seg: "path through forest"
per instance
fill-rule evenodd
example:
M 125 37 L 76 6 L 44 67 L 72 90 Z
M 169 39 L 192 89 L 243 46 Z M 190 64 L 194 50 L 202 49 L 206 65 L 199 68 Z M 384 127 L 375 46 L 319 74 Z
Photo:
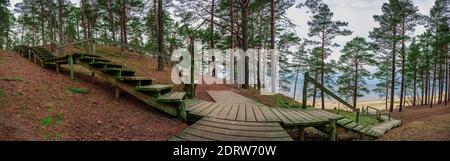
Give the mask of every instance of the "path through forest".
M 424 106 L 406 107 L 403 112 L 396 112 L 392 113 L 393 118 L 402 120 L 402 126 L 395 128 L 390 131 L 385 135 L 377 140 L 395 140 L 402 141 L 406 140 L 411 141 L 450 141 L 450 105 L 446 107 L 445 105 L 434 105 L 433 108 L 429 108 L 429 106 Z

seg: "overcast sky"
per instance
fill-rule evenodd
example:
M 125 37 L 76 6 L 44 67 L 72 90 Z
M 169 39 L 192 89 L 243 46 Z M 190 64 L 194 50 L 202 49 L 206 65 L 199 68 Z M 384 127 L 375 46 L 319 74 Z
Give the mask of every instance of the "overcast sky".
M 381 7 L 383 3 L 387 2 L 387 0 L 322 0 L 329 5 L 330 9 L 334 14 L 334 19 L 337 20 L 345 21 L 349 23 L 348 29 L 352 30 L 353 34 L 351 36 L 341 37 L 336 37 L 335 42 L 343 46 L 348 41 L 357 36 L 368 38 L 370 32 L 378 24 L 374 22 L 373 15 L 381 15 Z M 310 18 L 310 14 L 306 13 L 307 9 L 303 9 L 291 8 L 288 12 L 288 16 L 298 25 L 296 31 L 299 36 L 308 38 L 307 34 L 308 30 L 307 22 Z M 434 4 L 434 0 L 413 0 L 415 5 L 419 7 L 421 13 L 428 15 L 431 8 Z M 334 53 L 330 55 L 332 59 L 336 59 L 340 56 L 339 52 L 341 47 L 333 49 Z M 424 27 L 417 27 L 416 34 L 420 34 L 424 31 Z
M 377 25 L 373 19 L 373 15 L 377 15 L 381 14 L 381 7 L 384 2 L 387 2 L 387 0 L 322 0 L 327 4 L 328 4 L 332 12 L 334 12 L 334 19 L 337 20 L 345 21 L 349 23 L 349 29 L 353 31 L 353 33 L 351 36 L 343 37 L 337 37 L 334 41 L 342 46 L 348 41 L 357 36 L 368 38 L 369 32 Z M 288 17 L 290 17 L 297 26 L 296 30 L 297 34 L 301 37 L 308 37 L 307 35 L 308 29 L 307 22 L 310 18 L 310 14 L 305 13 L 308 9 L 304 8 L 300 10 L 294 7 L 288 10 Z M 434 0 L 413 0 L 415 5 L 419 7 L 421 13 L 428 15 L 431 7 L 434 5 Z M 333 59 L 337 59 L 339 55 L 340 48 L 333 49 L 334 52 L 331 57 Z M 423 27 L 418 27 L 415 34 L 419 34 L 424 31 Z M 11 7 L 22 0 L 11 0 Z M 79 0 L 69 0 L 75 4 L 79 4 Z

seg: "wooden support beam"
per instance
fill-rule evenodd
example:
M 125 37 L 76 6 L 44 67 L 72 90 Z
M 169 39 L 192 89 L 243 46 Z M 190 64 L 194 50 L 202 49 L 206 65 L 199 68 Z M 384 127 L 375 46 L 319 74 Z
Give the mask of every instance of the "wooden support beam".
M 28 52 L 28 56 L 30 61 L 31 61 L 31 51 L 30 50 L 26 51 Z
M 305 80 L 309 80 L 307 81 L 315 85 L 315 87 L 319 88 L 321 90 L 325 93 L 327 94 L 338 101 L 339 102 L 346 106 L 354 111 L 358 110 L 354 107 L 336 95 L 323 86 L 318 82 L 312 78 L 310 77 L 306 74 L 305 75 Z
M 35 53 L 34 56 L 34 63 L 37 63 L 37 57 Z
M 118 98 L 119 98 L 120 94 L 120 89 L 116 87 L 115 90 L 115 97 Z
M 330 119 L 330 128 L 331 126 L 330 139 L 332 141 L 336 141 L 336 120 L 334 119 Z
M 304 127 L 300 127 L 299 129 L 299 133 L 298 140 L 300 141 L 304 141 L 304 137 L 305 135 L 304 130 L 305 128 Z
M 178 112 L 177 114 L 179 119 L 183 121 L 187 121 L 187 115 L 185 101 L 181 101 L 179 104 L 178 108 Z
M 59 73 L 60 73 L 60 64 L 58 63 L 56 63 L 56 72 Z
M 70 77 L 71 81 L 74 81 L 74 63 L 73 56 L 71 55 L 69 55 L 68 60 L 70 68 Z

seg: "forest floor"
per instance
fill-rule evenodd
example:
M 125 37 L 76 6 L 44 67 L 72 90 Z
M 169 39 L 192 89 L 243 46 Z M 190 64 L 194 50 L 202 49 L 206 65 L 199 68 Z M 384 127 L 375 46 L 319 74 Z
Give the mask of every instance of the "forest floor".
M 389 131 L 382 137 L 377 140 L 384 141 L 392 140 L 395 141 L 450 141 L 450 103 L 447 107 L 443 104 L 439 105 L 435 105 L 431 109 L 429 105 L 423 106 L 417 106 L 407 107 L 401 112 L 396 111 L 392 113 L 392 117 L 396 119 L 402 120 L 402 125 Z
M 67 70 L 58 75 L 53 69 L 45 69 L 33 63 L 13 52 L 0 51 L 0 77 L 19 78 L 23 81 L 0 81 L 0 140 L 166 140 L 188 126 L 176 118 L 167 115 L 150 107 L 131 96 L 123 94 L 120 99 L 115 99 L 114 90 L 110 85 L 98 78 L 90 76 L 77 66 L 76 82 L 71 82 Z M 88 89 L 87 94 L 73 94 L 67 89 L 72 87 Z

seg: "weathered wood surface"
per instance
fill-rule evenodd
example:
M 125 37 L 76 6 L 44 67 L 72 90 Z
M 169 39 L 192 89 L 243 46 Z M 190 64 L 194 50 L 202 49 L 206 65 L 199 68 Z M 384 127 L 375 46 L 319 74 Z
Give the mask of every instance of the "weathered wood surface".
M 185 97 L 186 96 L 186 92 L 171 92 L 166 94 L 165 94 L 157 98 L 158 101 L 161 102 L 179 102 L 183 101 L 183 100 Z
M 259 122 L 279 122 L 286 126 L 310 126 L 329 123 L 330 120 L 337 120 L 342 118 L 342 116 L 330 113 L 322 110 L 316 109 L 299 109 L 273 108 L 265 106 L 261 106 L 244 104 L 237 104 L 217 103 L 199 100 L 192 100 L 187 103 L 187 111 L 188 113 L 202 117 L 208 117 L 229 120 L 236 121 Z
M 189 127 L 185 129 L 180 133 L 169 139 L 169 140 L 174 141 L 293 141 L 291 137 L 287 133 L 281 126 L 279 123 L 265 122 L 256 122 L 236 121 L 219 119 L 215 118 L 205 117 Z

